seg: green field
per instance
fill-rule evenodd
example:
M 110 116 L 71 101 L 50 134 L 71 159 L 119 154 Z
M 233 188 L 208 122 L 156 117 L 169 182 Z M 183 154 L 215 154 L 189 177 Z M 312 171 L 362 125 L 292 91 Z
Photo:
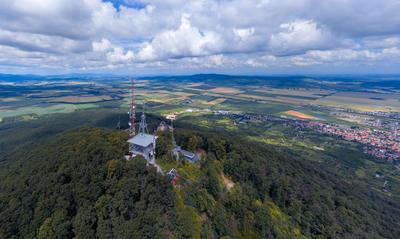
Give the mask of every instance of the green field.
M 23 107 L 10 110 L 0 110 L 0 120 L 6 118 L 19 116 L 30 115 L 38 115 L 38 116 L 42 115 L 60 113 L 69 113 L 78 110 L 92 108 L 96 108 L 97 106 L 93 104 L 78 104 L 74 105 L 70 104 L 54 104 L 56 105 L 47 106 L 39 107 L 41 106 Z

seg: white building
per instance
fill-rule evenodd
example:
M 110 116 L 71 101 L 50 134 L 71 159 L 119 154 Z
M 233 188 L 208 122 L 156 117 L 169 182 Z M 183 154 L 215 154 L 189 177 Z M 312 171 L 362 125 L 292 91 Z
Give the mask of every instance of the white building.
M 148 133 L 146 121 L 144 111 L 144 106 L 143 109 L 143 113 L 142 111 L 141 121 L 139 125 L 139 133 L 131 138 L 127 141 L 129 144 L 129 152 L 132 157 L 139 155 L 143 156 L 148 162 L 150 164 L 154 164 L 155 162 L 155 154 L 156 140 L 156 136 L 149 134 Z
M 153 135 L 142 133 L 140 133 L 128 140 L 129 146 L 129 151 L 133 157 L 139 155 L 143 156 L 147 161 L 151 161 L 154 159 L 155 151 L 155 136 Z

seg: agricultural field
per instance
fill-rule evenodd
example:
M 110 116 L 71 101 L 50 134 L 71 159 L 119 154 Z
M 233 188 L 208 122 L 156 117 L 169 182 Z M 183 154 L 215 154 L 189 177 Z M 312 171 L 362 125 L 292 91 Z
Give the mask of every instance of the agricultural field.
M 365 89 L 361 87 L 364 83 L 338 79 L 333 80 L 289 77 L 242 77 L 215 75 L 200 75 L 196 76 L 168 77 L 147 77 L 136 79 L 135 84 L 137 103 L 146 102 L 148 110 L 163 115 L 173 113 L 180 115 L 195 115 L 217 110 L 271 114 L 315 120 L 323 120 L 345 124 L 357 124 L 331 114 L 325 109 L 318 109 L 314 106 L 333 107 L 339 107 L 362 111 L 400 111 L 400 94 L 394 89 L 383 89 L 379 87 Z M 21 116 L 25 121 L 31 115 L 40 115 L 58 113 L 66 113 L 87 108 L 99 107 L 127 109 L 130 101 L 129 87 L 131 78 L 117 77 L 105 78 L 81 79 L 77 78 L 65 79 L 50 78 L 13 82 L 9 80 L 0 80 L 0 115 L 2 119 Z M 357 91 L 349 91 L 349 85 L 353 85 Z
M 223 94 L 237 94 L 241 92 L 240 90 L 235 88 L 221 87 L 216 87 L 218 88 L 214 88 L 207 91 L 209 91 L 214 93 Z
M 277 96 L 284 96 L 291 97 L 289 96 L 296 97 L 303 97 L 313 99 L 322 98 L 320 97 L 328 96 L 336 92 L 332 91 L 319 89 L 286 89 L 266 88 L 260 88 L 258 89 L 254 89 L 255 92 L 259 92 L 265 94 Z
M 296 118 L 305 119 L 317 119 L 317 118 L 311 115 L 307 114 L 297 111 L 293 110 L 290 110 L 282 113 L 285 115 L 287 115 L 292 116 Z
M 393 94 L 373 93 L 349 92 L 339 92 L 332 95 L 318 99 L 315 103 L 317 104 L 344 107 L 349 107 L 356 110 L 367 111 L 377 111 L 396 112 L 400 112 L 400 94 L 391 93 Z
M 105 101 L 110 100 L 113 98 L 109 96 L 88 96 L 82 95 L 84 96 L 73 96 L 55 97 L 46 99 L 48 103 L 49 102 L 55 102 L 59 103 L 60 102 L 70 104 L 71 104 L 92 103 Z

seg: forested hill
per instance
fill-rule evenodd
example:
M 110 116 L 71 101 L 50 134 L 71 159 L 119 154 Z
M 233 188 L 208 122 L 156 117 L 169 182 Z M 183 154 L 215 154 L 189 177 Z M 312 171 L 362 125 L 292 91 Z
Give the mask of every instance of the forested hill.
M 54 137 L 32 149 L 25 148 L 14 155 L 0 171 L 0 238 L 394 238 L 399 238 L 400 206 L 395 202 L 363 187 L 341 179 L 310 162 L 298 159 L 262 144 L 205 132 L 194 131 L 183 128 L 177 129 L 177 142 L 186 148 L 198 148 L 204 150 L 206 156 L 199 165 L 173 161 L 169 150 L 172 144 L 170 135 L 164 132 L 158 136 L 157 161 L 166 168 L 173 165 L 183 177 L 174 188 L 166 177 L 147 167 L 144 160 L 139 158 L 129 161 L 122 160 L 126 147 L 127 132 L 87 127 L 83 127 Z M 226 180 L 232 179 L 232 187 L 227 187 Z
M 25 151 L 16 156 L 13 162 L 6 168 L 1 169 L 0 178 L 0 238 L 152 238 L 167 238 L 173 229 L 174 207 L 174 193 L 168 180 L 151 169 L 146 168 L 144 159 L 128 161 L 121 160 L 127 147 L 125 141 L 127 135 L 123 132 L 118 132 L 88 127 L 64 134 L 29 152 Z

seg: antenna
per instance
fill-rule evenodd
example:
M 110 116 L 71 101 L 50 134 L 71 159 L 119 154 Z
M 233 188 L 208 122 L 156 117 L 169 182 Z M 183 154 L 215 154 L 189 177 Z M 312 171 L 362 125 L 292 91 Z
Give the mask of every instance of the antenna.
M 118 116 L 117 129 L 120 130 L 121 128 L 120 115 Z
M 141 121 L 139 125 L 139 133 L 147 134 L 148 132 L 146 120 L 145 113 L 145 102 L 143 99 L 142 110 Z
M 135 99 L 135 91 L 134 87 L 135 81 L 131 79 L 131 86 L 129 87 L 130 91 L 130 98 L 131 98 L 129 114 L 129 123 L 128 121 L 129 127 L 129 134 L 130 136 L 134 136 L 136 134 L 135 127 L 135 120 L 136 120 L 135 116 L 136 112 Z
M 155 128 L 154 132 L 153 143 L 153 158 L 155 161 L 156 155 L 156 134 L 157 130 Z
M 171 116 L 171 128 L 172 142 L 174 147 L 178 146 L 176 144 L 176 143 L 174 135 L 174 133 L 173 120 L 174 120 Z
M 172 154 L 174 158 L 175 157 L 176 160 L 179 160 L 179 155 L 180 147 L 177 146 L 174 135 L 174 129 L 173 125 L 174 117 L 170 117 L 171 123 L 171 134 L 173 146 Z

